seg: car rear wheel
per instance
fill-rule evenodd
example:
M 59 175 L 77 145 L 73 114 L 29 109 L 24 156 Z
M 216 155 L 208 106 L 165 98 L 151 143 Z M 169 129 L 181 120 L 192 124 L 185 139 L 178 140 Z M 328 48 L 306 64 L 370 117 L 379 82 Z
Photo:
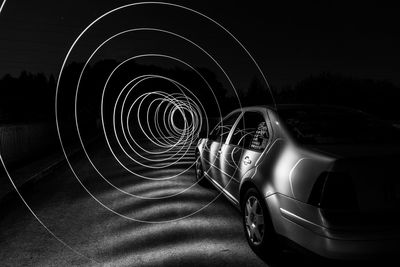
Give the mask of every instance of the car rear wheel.
M 276 259 L 281 250 L 279 242 L 271 221 L 267 207 L 264 200 L 260 195 L 256 189 L 250 187 L 244 195 L 241 207 L 244 227 L 246 238 L 250 246 L 260 257 L 271 260 Z

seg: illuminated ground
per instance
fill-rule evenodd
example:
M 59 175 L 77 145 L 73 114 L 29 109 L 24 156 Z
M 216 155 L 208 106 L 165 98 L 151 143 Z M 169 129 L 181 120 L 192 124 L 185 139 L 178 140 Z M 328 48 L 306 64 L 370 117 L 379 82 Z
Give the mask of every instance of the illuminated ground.
M 135 222 L 111 212 L 100 205 L 86 192 L 73 176 L 70 170 L 65 165 L 47 178 L 40 181 L 23 194 L 39 219 L 62 240 L 82 255 L 76 253 L 58 241 L 41 226 L 18 198 L 12 199 L 2 207 L 0 222 L 0 261 L 2 266 L 164 266 L 266 266 L 267 264 L 255 255 L 247 245 L 242 228 L 240 214 L 228 201 L 220 197 L 208 207 L 190 217 L 173 222 L 161 223 L 149 223 Z M 124 216 L 145 220 L 157 221 L 176 219 L 189 214 L 204 206 L 217 195 L 216 191 L 195 185 L 184 193 L 174 197 L 157 200 L 140 200 L 114 189 L 97 176 L 82 157 L 76 157 L 73 162 L 88 189 L 106 205 Z M 130 193 L 148 197 L 156 197 L 177 193 L 193 184 L 195 178 L 193 168 L 184 174 L 170 180 L 156 181 L 144 180 L 128 174 L 112 162 L 112 158 L 104 152 L 98 150 L 96 145 L 89 152 L 97 166 L 103 166 L 102 170 L 105 176 L 117 187 Z M 166 170 L 158 171 L 160 178 L 188 167 L 194 161 L 192 148 L 180 164 L 175 164 Z M 279 266 L 291 265 L 305 259 L 294 253 L 284 252 Z M 136 166 L 132 166 L 134 170 L 145 171 Z
M 27 201 L 38 216 L 55 234 L 73 248 L 92 260 L 78 255 L 55 239 L 42 227 L 17 198 L 8 204 L 16 207 L 9 209 L 3 207 L 0 223 L 0 265 L 13 266 L 30 265 L 34 266 L 81 265 L 134 265 L 148 266 L 197 264 L 205 266 L 211 264 L 235 266 L 245 265 L 260 266 L 266 265 L 248 247 L 243 235 L 239 213 L 226 201 L 222 198 L 217 199 L 212 205 L 193 216 L 175 222 L 165 223 L 146 223 L 134 222 L 110 212 L 93 200 L 72 175 L 71 171 L 65 166 L 46 179 L 41 181 L 25 195 Z M 105 203 L 116 211 L 125 215 L 155 221 L 178 218 L 203 206 L 217 195 L 216 191 L 205 189 L 198 185 L 178 196 L 157 201 L 144 201 L 124 194 L 114 189 L 92 173 L 88 163 L 80 158 L 75 160 L 74 166 L 78 166 L 85 185 Z M 111 164 L 110 168 L 105 168 L 107 177 L 121 189 L 146 196 L 164 195 L 179 191 L 194 183 L 194 169 L 170 181 L 154 181 L 137 179 Z M 97 163 L 107 166 L 111 158 L 95 149 L 90 151 Z M 174 166 L 168 169 L 174 173 L 189 166 L 193 160 L 191 156 L 184 160 L 188 163 Z

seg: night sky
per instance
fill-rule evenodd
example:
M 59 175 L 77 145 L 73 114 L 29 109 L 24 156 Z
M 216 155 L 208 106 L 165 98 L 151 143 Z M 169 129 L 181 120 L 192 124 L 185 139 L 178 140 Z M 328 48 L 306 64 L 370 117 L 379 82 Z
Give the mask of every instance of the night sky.
M 384 4 L 351 4 L 334 1 L 299 3 L 295 5 L 289 2 L 273 3 L 277 1 L 245 1 L 241 2 L 225 1 L 172 1 L 199 11 L 221 23 L 241 41 L 255 58 L 271 84 L 281 86 L 294 83 L 310 75 L 325 72 L 339 73 L 359 78 L 384 79 L 400 86 L 399 63 L 400 56 L 398 36 L 399 32 L 399 22 L 398 9 Z M 0 76 L 7 74 L 18 75 L 22 70 L 58 75 L 63 60 L 73 41 L 90 22 L 107 11 L 133 1 L 87 0 L 76 1 L 32 0 L 8 0 L 0 15 Z M 161 9 L 155 8 L 141 13 L 131 20 L 151 22 L 158 21 L 161 25 L 166 20 L 170 21 L 178 31 L 182 29 L 189 35 L 209 36 L 209 31 L 195 24 L 196 15 L 189 19 Z M 214 53 L 230 59 L 229 65 L 241 66 L 241 60 L 231 48 L 219 40 L 219 34 L 214 35 L 202 40 L 206 46 L 209 42 L 220 43 L 224 46 L 216 48 Z M 75 56 L 75 61 L 88 56 L 87 52 L 104 37 L 96 34 L 81 46 Z M 125 48 L 103 52 L 112 57 L 119 58 Z M 156 40 L 146 39 L 149 46 L 160 43 Z M 239 76 L 242 69 L 231 70 Z M 147 42 L 142 40 L 142 46 Z M 196 59 L 198 65 L 202 64 Z

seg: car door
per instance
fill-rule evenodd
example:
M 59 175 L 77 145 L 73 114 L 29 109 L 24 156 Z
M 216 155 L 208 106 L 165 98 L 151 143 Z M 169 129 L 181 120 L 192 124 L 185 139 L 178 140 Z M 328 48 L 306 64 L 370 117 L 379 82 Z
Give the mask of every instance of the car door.
M 227 148 L 223 150 L 220 161 L 224 164 L 226 171 L 222 179 L 223 185 L 228 192 L 238 200 L 240 182 L 244 174 L 254 167 L 259 158 L 270 142 L 271 125 L 270 124 L 266 112 L 259 110 L 255 110 L 253 111 L 246 111 L 237 123 L 232 131 L 232 133 L 226 145 Z
M 241 113 L 240 111 L 236 111 L 231 113 L 227 116 L 219 123 L 217 125 L 210 134 L 207 141 L 205 148 L 205 156 L 204 161 L 206 162 L 206 166 L 205 171 L 208 176 L 221 185 L 221 180 L 220 159 L 220 155 L 223 149 L 223 145 L 227 139 L 229 135 L 230 131 L 232 127 L 236 122 Z
M 238 156 L 237 149 L 237 147 L 233 146 L 229 143 L 229 141 L 232 137 L 232 136 L 236 134 L 233 130 L 237 128 L 236 126 L 241 120 L 241 115 L 233 126 L 229 134 L 227 139 L 225 141 L 221 146 L 219 153 L 219 164 L 220 176 L 219 181 L 220 179 L 220 184 L 224 189 L 228 189 L 226 187 L 230 182 L 233 176 L 237 169 L 237 167 L 235 164 L 236 161 L 232 159 Z

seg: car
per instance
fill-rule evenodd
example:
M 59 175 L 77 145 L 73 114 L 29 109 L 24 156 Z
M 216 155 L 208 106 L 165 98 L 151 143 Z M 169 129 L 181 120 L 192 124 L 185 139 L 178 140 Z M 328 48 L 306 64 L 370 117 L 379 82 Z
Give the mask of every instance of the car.
M 285 240 L 315 254 L 332 259 L 364 259 L 389 255 L 394 255 L 400 251 L 400 177 L 399 173 L 400 159 L 400 137 L 399 130 L 382 120 L 361 111 L 343 107 L 324 105 L 277 105 L 276 107 L 262 106 L 246 107 L 235 110 L 219 121 L 209 135 L 199 138 L 196 148 L 196 180 L 203 185 L 206 181 L 222 192 L 241 211 L 245 235 L 250 246 L 257 254 L 273 258 L 282 249 L 280 240 Z

